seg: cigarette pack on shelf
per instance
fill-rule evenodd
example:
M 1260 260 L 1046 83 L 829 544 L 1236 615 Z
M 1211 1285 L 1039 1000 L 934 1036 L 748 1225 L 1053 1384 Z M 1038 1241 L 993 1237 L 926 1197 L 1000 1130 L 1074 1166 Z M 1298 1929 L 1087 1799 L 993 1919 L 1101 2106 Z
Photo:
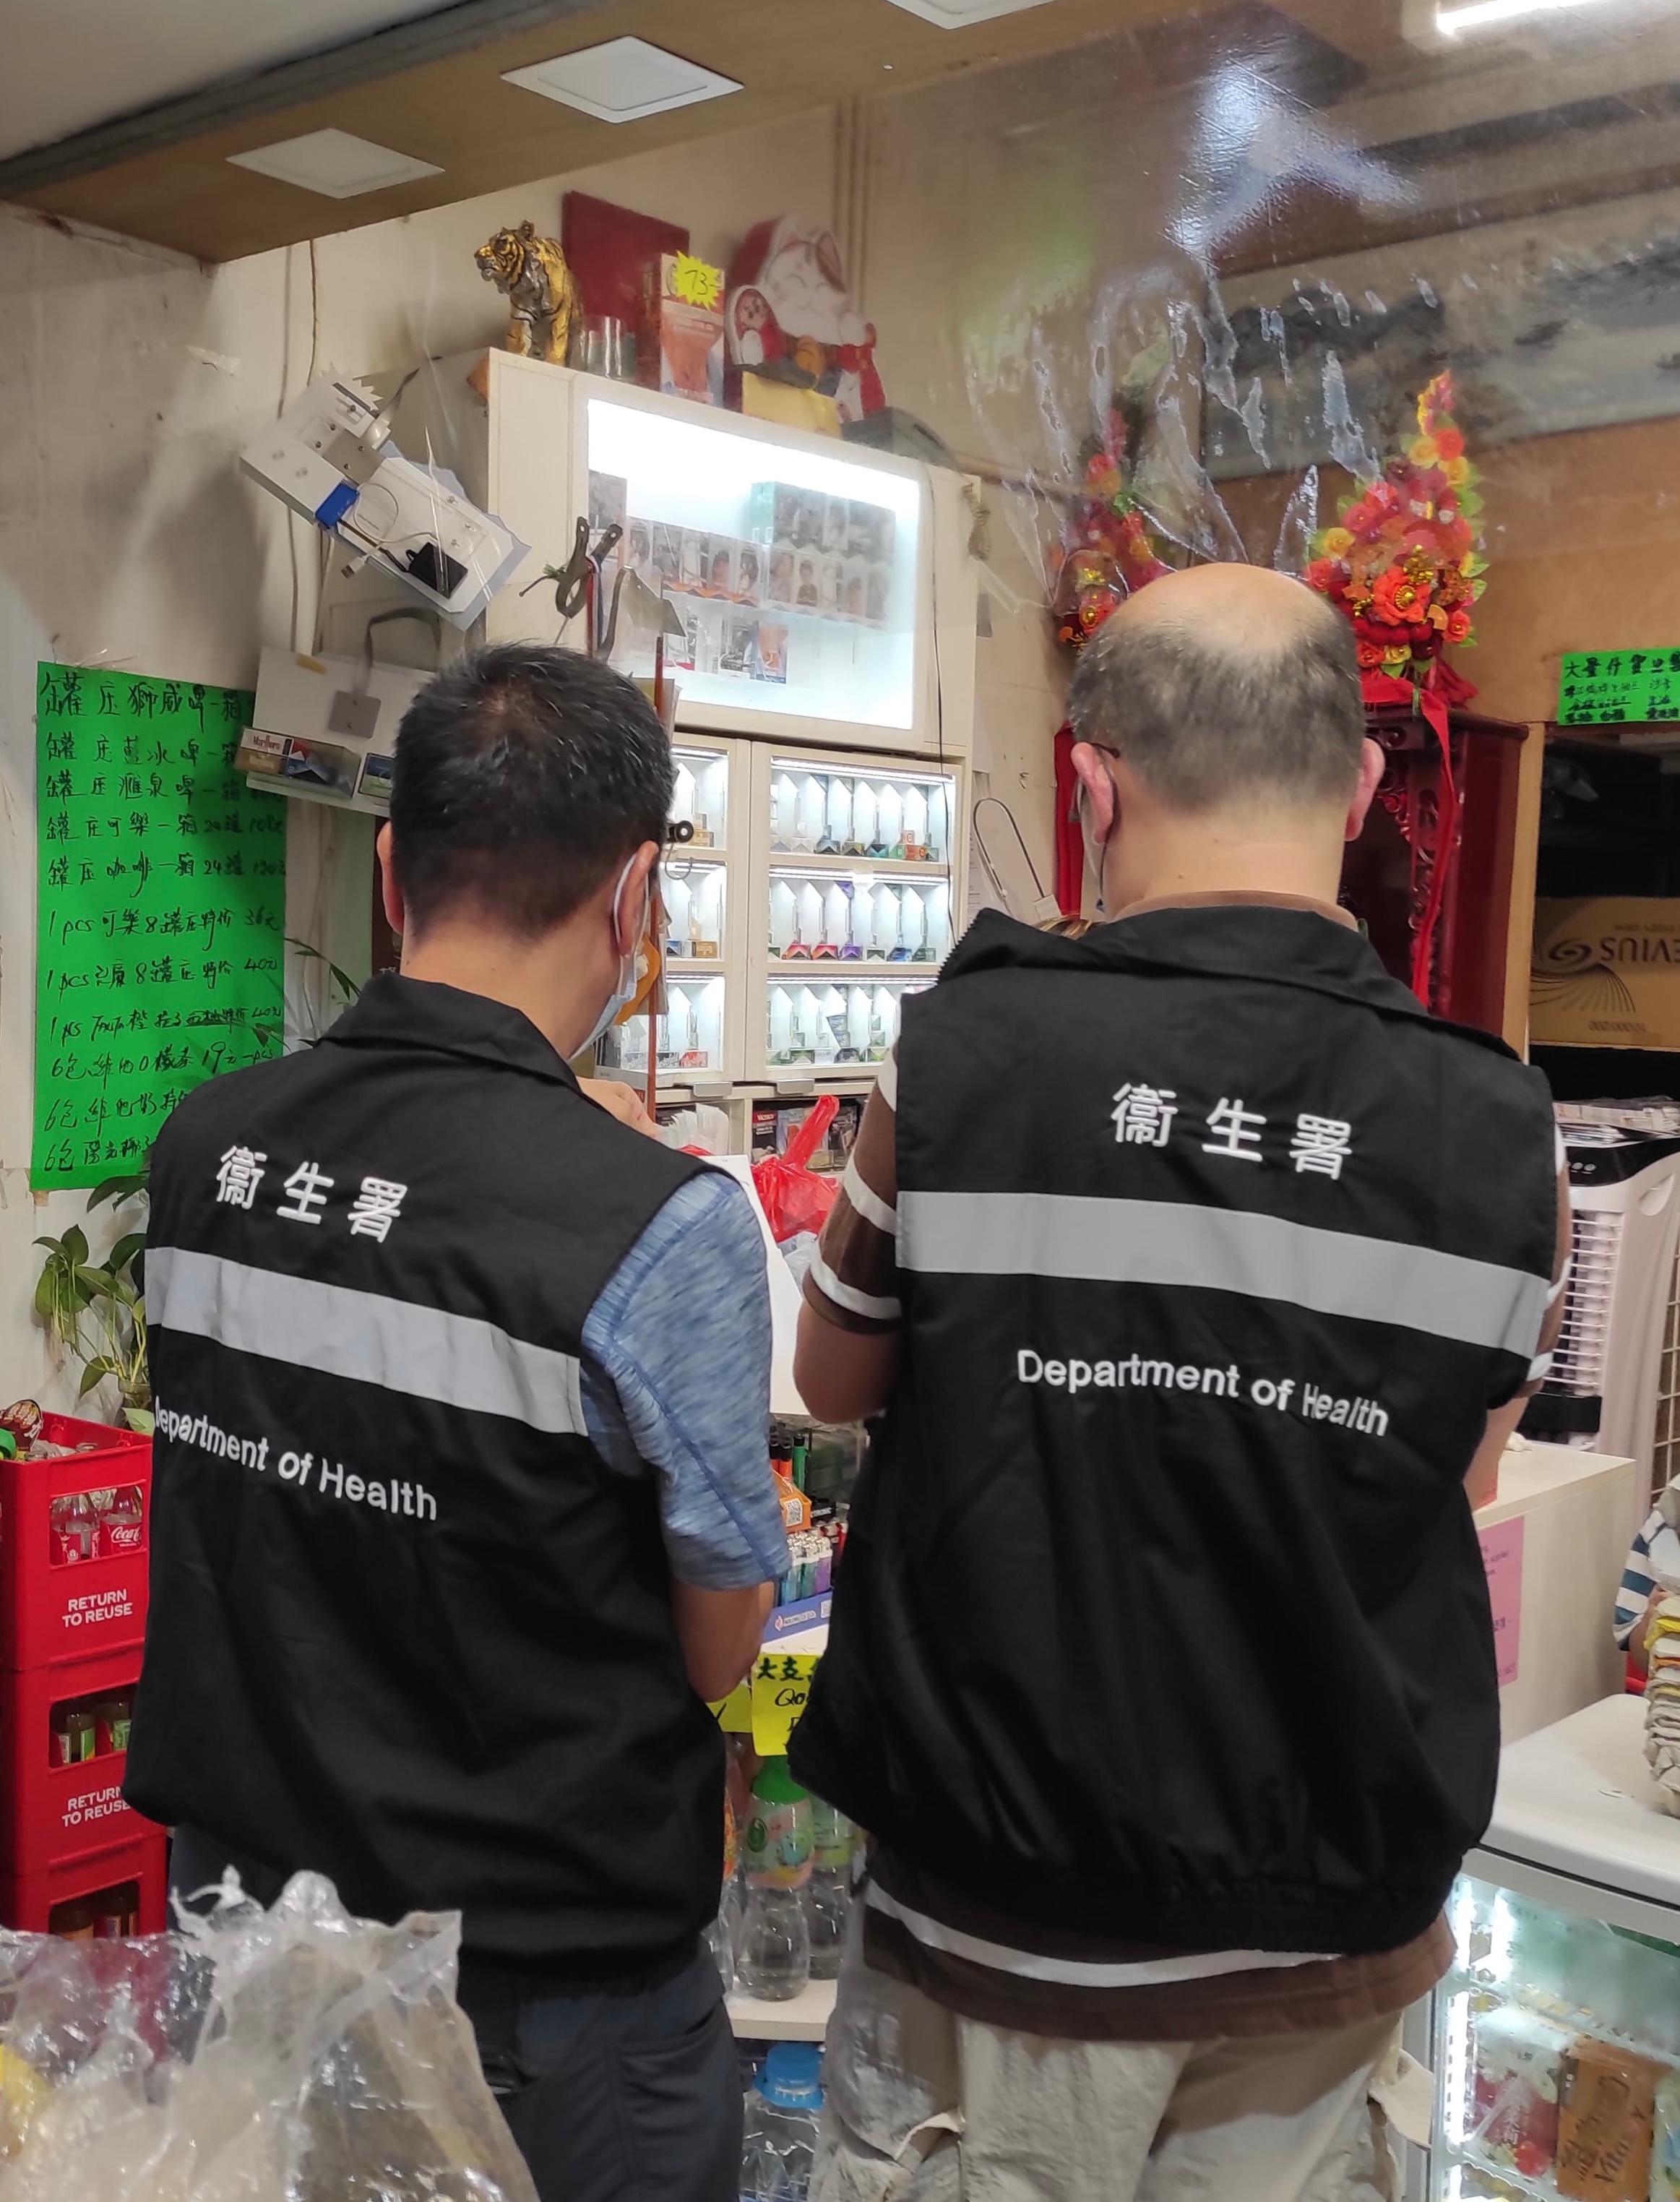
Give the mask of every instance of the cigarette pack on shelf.
M 11 1876 L 34 1877 L 65 1863 L 97 1858 L 154 1834 L 157 1831 L 124 1802 L 121 1792 L 138 1657 L 132 1651 L 90 1657 L 51 1667 L 14 1671 L 4 1677 L 3 1734 L 0 1734 L 0 1866 Z
M 91 1653 L 138 1652 L 144 1637 L 151 1487 L 150 1440 L 128 1431 L 50 1413 L 43 1418 L 40 1436 L 50 1445 L 71 1449 L 56 1458 L 0 1460 L 0 1669 L 32 1669 L 79 1661 Z
M 152 1831 L 138 1840 L 93 1857 L 74 1858 L 32 1874 L 0 1875 L 0 1922 L 16 1931 L 62 1934 L 68 1939 L 115 1940 L 162 1933 L 167 1926 L 166 1840 L 161 1831 Z

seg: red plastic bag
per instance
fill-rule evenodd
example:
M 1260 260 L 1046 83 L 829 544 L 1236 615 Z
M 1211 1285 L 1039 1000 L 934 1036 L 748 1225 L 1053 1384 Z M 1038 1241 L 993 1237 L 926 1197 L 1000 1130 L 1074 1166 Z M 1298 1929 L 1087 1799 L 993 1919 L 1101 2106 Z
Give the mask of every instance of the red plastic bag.
M 810 1158 L 827 1133 L 838 1110 L 838 1099 L 831 1092 L 820 1096 L 791 1138 L 784 1155 L 770 1157 L 753 1166 L 754 1183 L 778 1245 L 805 1233 L 819 1233 L 837 1195 L 840 1182 L 836 1176 L 814 1173 L 809 1168 Z

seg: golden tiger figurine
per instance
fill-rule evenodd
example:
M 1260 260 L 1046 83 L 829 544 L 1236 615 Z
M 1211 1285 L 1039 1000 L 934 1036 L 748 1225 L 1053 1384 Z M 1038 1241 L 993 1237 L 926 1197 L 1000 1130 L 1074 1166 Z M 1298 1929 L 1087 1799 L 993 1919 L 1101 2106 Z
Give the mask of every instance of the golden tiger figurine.
M 582 309 L 579 291 L 559 242 L 535 236 L 534 225 L 527 220 L 516 229 L 503 227 L 475 251 L 474 259 L 483 279 L 492 282 L 508 298 L 511 318 L 505 348 L 514 353 L 563 365 L 567 358 L 573 329 Z

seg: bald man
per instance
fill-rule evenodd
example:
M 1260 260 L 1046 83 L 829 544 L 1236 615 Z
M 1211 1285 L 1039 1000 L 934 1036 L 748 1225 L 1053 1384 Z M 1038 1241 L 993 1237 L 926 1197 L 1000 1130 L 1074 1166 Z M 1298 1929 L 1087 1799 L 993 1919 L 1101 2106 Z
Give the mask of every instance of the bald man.
M 1383 764 L 1365 732 L 1352 634 L 1325 602 L 1271 572 L 1220 566 L 1160 580 L 1125 604 L 1083 655 L 1070 702 L 1096 926 L 1075 939 L 983 915 L 929 992 L 910 1002 L 807 1283 L 796 1374 L 812 1411 L 835 1421 L 884 1413 L 856 1501 L 828 1650 L 791 1754 L 801 1779 L 871 1830 L 870 1876 L 830 2033 L 823 2202 L 974 2193 L 1069 2202 L 1324 2202 L 1391 2192 L 1377 2086 L 1404 2011 L 1449 1963 L 1442 1899 L 1492 1805 L 1499 1715 L 1490 1615 L 1471 1514 L 1549 1350 L 1568 1228 L 1547 1090 L 1495 1039 L 1439 1024 L 1383 968 L 1337 898 L 1343 845 L 1360 832 Z

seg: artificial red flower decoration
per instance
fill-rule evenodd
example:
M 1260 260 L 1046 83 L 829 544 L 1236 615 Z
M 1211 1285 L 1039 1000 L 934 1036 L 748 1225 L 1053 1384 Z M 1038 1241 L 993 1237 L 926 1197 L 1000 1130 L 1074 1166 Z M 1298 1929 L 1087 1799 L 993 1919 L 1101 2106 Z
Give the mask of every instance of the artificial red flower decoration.
M 1110 410 L 1104 436 L 1089 450 L 1084 480 L 1086 500 L 1074 508 L 1064 532 L 1050 606 L 1060 643 L 1078 651 L 1130 594 L 1171 569 L 1155 554 L 1143 513 L 1125 487 L 1124 465 L 1131 439 L 1119 405 Z
M 1453 417 L 1454 392 L 1450 373 L 1433 379 L 1417 401 L 1418 436 L 1376 478 L 1358 486 L 1332 525 L 1319 532 L 1303 577 L 1308 586 L 1336 604 L 1354 626 L 1361 671 L 1381 680 L 1398 676 L 1416 684 L 1430 680 L 1443 648 L 1473 642 L 1472 607 L 1485 585 L 1485 562 L 1477 554 L 1475 525 L 1482 511 L 1475 470 L 1466 456 L 1464 437 Z

